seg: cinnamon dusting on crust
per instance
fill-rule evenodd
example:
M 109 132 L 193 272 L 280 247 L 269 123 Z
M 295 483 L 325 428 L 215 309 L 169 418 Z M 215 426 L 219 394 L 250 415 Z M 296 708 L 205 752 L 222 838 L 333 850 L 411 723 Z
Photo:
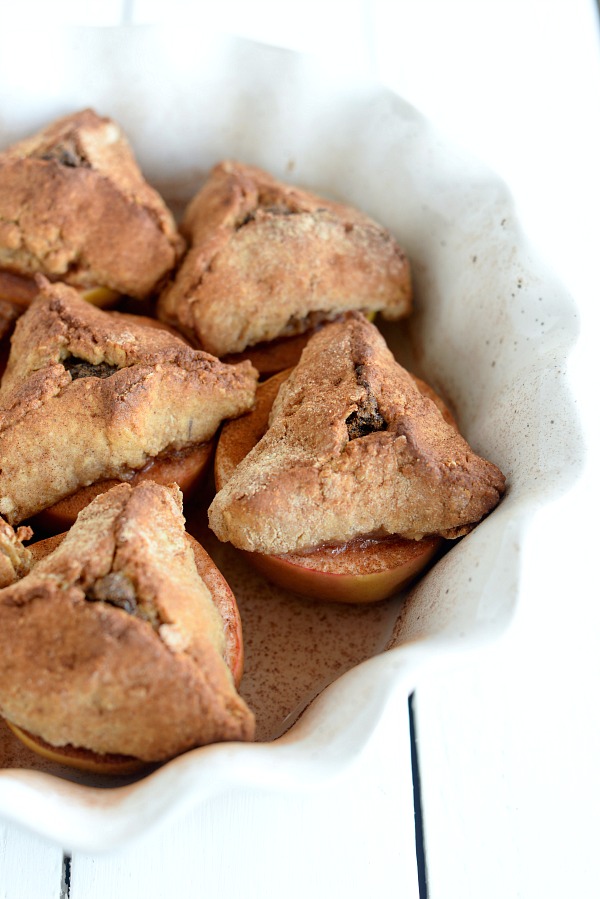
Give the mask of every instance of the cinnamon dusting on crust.
M 285 184 L 258 168 L 228 161 L 217 165 L 186 211 L 181 229 L 191 245 L 171 285 L 164 290 L 159 302 L 159 315 L 215 355 L 240 352 L 248 346 L 308 330 L 317 322 L 330 321 L 348 309 L 381 311 L 385 318 L 398 319 L 411 311 L 412 295 L 409 265 L 405 255 L 388 231 L 357 210 Z
M 235 417 L 253 406 L 257 374 L 248 361 L 232 367 L 201 351 L 195 350 L 170 332 L 123 320 L 84 302 L 73 288 L 40 280 L 40 296 L 17 322 L 8 364 L 0 389 L 0 512 L 14 525 L 82 487 L 103 479 L 123 479 L 166 451 L 178 451 L 210 440 L 224 418 Z M 87 376 L 73 378 L 73 358 L 80 367 Z
M 42 131 L 0 152 L 0 268 L 18 274 L 31 276 L 38 272 L 80 287 L 104 286 L 124 294 L 141 298 L 150 295 L 175 266 L 184 249 L 184 241 L 178 233 L 172 216 L 161 197 L 143 178 L 126 138 L 116 123 L 87 109 L 55 121 Z
M 130 755 L 146 761 L 163 760 L 198 745 L 223 740 L 252 740 L 254 724 L 251 712 L 237 694 L 225 658 L 225 641 L 222 620 L 197 570 L 194 555 L 185 534 L 179 490 L 146 482 L 134 488 L 122 484 L 99 497 L 81 513 L 77 522 L 56 550 L 38 563 L 28 576 L 0 593 L 0 713 L 9 720 L 55 746 L 70 744 L 97 752 Z M 125 583 L 138 608 L 151 610 L 154 621 L 119 607 Z

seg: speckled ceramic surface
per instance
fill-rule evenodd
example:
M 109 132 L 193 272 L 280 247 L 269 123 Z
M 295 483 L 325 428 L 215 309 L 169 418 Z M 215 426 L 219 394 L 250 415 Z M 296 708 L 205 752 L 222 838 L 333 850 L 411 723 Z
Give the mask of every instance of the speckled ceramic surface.
M 306 787 L 352 761 L 381 719 L 412 691 L 421 671 L 452 653 L 493 639 L 508 626 L 518 599 L 523 537 L 530 514 L 574 481 L 582 461 L 578 423 L 565 372 L 565 362 L 578 330 L 572 302 L 530 253 L 504 185 L 484 167 L 450 148 L 416 111 L 388 91 L 329 71 L 305 57 L 223 37 L 187 54 L 180 34 L 175 56 L 165 33 L 150 29 L 62 32 L 53 41 L 26 35 L 40 69 L 23 72 L 8 46 L 0 61 L 0 146 L 23 136 L 58 115 L 89 105 L 119 121 L 128 133 L 145 174 L 176 208 L 185 202 L 213 163 L 228 156 L 263 166 L 279 176 L 359 206 L 389 227 L 409 252 L 414 269 L 418 308 L 409 326 L 386 326 L 385 332 L 399 359 L 423 376 L 448 400 L 472 446 L 504 469 L 510 487 L 499 509 L 441 560 L 411 593 L 372 607 L 340 607 L 301 600 L 270 587 L 228 548 L 208 541 L 239 600 L 246 642 L 246 673 L 241 690 L 258 715 L 257 744 L 212 746 L 192 752 L 132 783 L 96 782 L 38 761 L 0 727 L 0 817 L 22 823 L 70 848 L 106 849 L 220 790 L 269 785 L 285 790 Z M 9 75 L 17 69 L 23 73 L 18 86 Z M 197 528 L 198 510 L 185 509 Z

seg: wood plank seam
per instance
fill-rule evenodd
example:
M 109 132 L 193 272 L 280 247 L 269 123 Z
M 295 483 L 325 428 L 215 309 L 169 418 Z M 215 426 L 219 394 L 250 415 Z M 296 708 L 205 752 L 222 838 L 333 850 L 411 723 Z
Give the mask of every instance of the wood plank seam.
M 69 899 L 70 895 L 71 867 L 71 855 L 63 852 L 61 881 L 60 890 L 60 899 Z
M 413 704 L 414 692 L 408 698 L 411 760 L 413 787 L 413 798 L 415 821 L 415 847 L 416 851 L 419 895 L 419 899 L 427 899 L 428 895 L 427 880 L 427 870 L 424 834 L 421 789 L 421 778 L 419 764 L 415 716 Z

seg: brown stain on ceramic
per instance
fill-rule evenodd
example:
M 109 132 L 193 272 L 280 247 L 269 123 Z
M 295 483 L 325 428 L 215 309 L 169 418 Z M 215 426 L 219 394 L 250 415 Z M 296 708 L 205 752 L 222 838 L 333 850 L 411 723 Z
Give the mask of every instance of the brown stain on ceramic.
M 329 684 L 346 671 L 384 649 L 391 636 L 401 600 L 396 598 L 372 605 L 346 605 L 303 598 L 270 583 L 252 568 L 233 546 L 220 543 L 205 524 L 200 502 L 193 517 L 188 517 L 188 529 L 203 545 L 225 576 L 236 598 L 241 616 L 244 636 L 245 666 L 240 692 L 256 715 L 258 741 L 267 742 L 277 737 L 293 724 L 307 705 Z

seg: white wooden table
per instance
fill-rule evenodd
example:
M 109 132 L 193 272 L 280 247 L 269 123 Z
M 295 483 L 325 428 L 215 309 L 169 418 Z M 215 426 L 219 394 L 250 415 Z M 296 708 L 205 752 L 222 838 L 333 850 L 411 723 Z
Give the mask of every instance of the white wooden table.
M 352 772 L 312 794 L 283 799 L 275 795 L 228 795 L 213 800 L 114 853 L 100 856 L 69 855 L 36 837 L 0 824 L 0 896 L 9 899 L 77 899 L 130 899 L 167 896 L 180 897 L 415 897 L 471 899 L 551 898 L 600 895 L 600 728 L 598 715 L 600 594 L 594 563 L 594 527 L 599 498 L 591 466 L 580 484 L 535 520 L 525 557 L 523 600 L 513 628 L 503 642 L 420 682 L 410 710 L 383 725 Z M 416 105 L 445 131 L 489 162 L 511 185 L 524 226 L 572 293 L 582 315 L 582 337 L 571 366 L 595 453 L 599 447 L 591 410 L 599 384 L 592 354 L 598 341 L 600 161 L 600 48 L 597 7 L 593 0 L 316 0 L 294 3 L 221 1 L 216 11 L 184 0 L 97 0 L 84 4 L 64 0 L 42 5 L 22 0 L 18 10 L 1 10 L 0 23 L 13 19 L 103 25 L 189 19 L 271 43 L 353 59 L 357 69 L 373 74 Z M 416 731 L 416 749 L 411 760 L 411 726 Z

